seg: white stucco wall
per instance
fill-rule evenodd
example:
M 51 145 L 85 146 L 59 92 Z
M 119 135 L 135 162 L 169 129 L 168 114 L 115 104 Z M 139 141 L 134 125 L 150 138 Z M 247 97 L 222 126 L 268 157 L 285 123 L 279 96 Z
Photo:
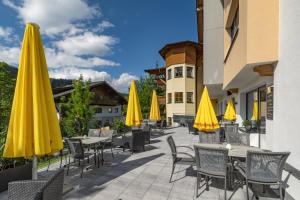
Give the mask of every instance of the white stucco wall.
M 218 0 L 204 0 L 203 5 L 204 9 L 203 10 L 204 18 L 203 16 L 204 23 L 203 32 L 204 42 L 203 46 L 204 50 L 203 51 L 204 81 L 204 85 L 211 84 L 223 84 L 224 69 L 223 65 L 224 59 L 224 42 L 223 38 L 224 34 L 224 29 L 223 8 L 222 1 Z
M 299 35 L 300 31 L 300 0 L 280 0 L 280 18 L 279 61 L 276 68 L 274 78 L 274 115 L 273 130 L 274 128 L 273 137 L 273 150 L 278 151 L 290 151 L 291 153 L 287 163 L 289 163 L 298 169 L 300 169 L 300 132 L 299 125 L 300 117 L 299 119 L 300 109 L 299 105 L 300 99 L 300 39 Z M 290 187 L 287 189 L 288 193 L 292 195 L 294 199 L 300 199 L 300 182 L 294 178 L 292 176 L 289 182 Z

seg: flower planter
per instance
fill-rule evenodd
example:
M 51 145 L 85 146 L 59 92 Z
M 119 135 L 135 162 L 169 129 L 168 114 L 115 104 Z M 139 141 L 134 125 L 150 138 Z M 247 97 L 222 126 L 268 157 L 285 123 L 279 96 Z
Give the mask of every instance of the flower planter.
M 20 180 L 30 180 L 32 177 L 32 163 L 26 163 L 26 164 L 18 166 L 14 168 L 9 168 L 4 170 L 0 172 L 0 192 L 7 190 L 9 181 L 10 182 Z

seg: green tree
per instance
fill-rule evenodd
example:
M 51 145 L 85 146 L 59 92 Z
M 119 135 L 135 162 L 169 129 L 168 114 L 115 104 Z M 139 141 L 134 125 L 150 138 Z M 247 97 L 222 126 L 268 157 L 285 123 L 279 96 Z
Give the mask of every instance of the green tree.
M 90 92 L 90 81 L 83 81 L 82 74 L 79 79 L 73 82 L 74 91 L 72 92 L 70 97 L 67 102 L 62 104 L 65 114 L 62 118 L 63 131 L 65 135 L 70 136 L 78 135 L 82 136 L 87 134 L 88 129 L 88 125 L 94 113 L 94 110 L 92 106 L 90 106 L 94 97 L 94 93 Z
M 11 67 L 7 64 L 3 62 L 0 62 L 0 155 L 2 155 L 2 152 L 4 144 L 4 139 L 5 141 L 8 126 L 10 115 L 12 104 L 14 92 L 16 78 L 16 74 L 12 73 L 11 71 Z
M 137 81 L 137 86 L 139 97 L 141 108 L 141 110 L 144 116 L 146 114 L 148 118 L 148 116 L 150 111 L 152 96 L 153 90 L 156 90 L 158 96 L 159 95 L 164 95 L 163 92 L 163 90 L 159 87 L 157 85 L 156 81 L 153 76 L 147 75 L 149 76 L 143 77 L 145 78 L 141 77 L 139 81 Z

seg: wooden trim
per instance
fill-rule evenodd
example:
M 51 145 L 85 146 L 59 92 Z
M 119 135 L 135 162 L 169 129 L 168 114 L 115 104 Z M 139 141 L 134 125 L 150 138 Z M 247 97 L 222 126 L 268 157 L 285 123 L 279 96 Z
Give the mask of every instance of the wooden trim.
M 259 73 L 260 76 L 273 76 L 274 74 L 274 68 L 273 64 L 267 64 L 263 65 L 257 66 L 253 68 L 253 71 Z

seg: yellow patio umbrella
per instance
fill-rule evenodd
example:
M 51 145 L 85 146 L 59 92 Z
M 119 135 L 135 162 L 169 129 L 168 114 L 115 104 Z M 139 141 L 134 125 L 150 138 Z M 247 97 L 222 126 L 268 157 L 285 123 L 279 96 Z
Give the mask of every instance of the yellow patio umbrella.
M 130 90 L 128 104 L 127 112 L 126 116 L 126 120 L 125 124 L 128 126 L 133 126 L 137 127 L 141 125 L 143 119 L 142 117 L 140 105 L 136 84 L 134 80 L 133 79 L 131 85 Z
M 224 119 L 231 121 L 235 121 L 236 119 L 236 115 L 235 108 L 233 104 L 231 97 L 230 100 L 228 102 L 226 110 L 224 115 Z
M 37 157 L 59 151 L 63 148 L 62 138 L 56 111 L 52 92 L 41 37 L 39 31 L 39 26 L 30 22 L 26 27 L 24 35 L 19 63 L 18 73 L 13 102 L 9 125 L 4 151 L 3 156 L 6 157 L 13 158 L 20 157 L 29 158 L 33 157 L 33 179 L 37 179 Z
M 208 93 L 207 87 L 205 87 L 203 92 L 202 95 L 198 109 L 198 110 L 194 124 L 194 128 L 196 128 L 201 131 L 207 132 L 211 132 L 216 130 L 220 128 L 219 125 L 217 118 Z
M 152 100 L 151 105 L 149 119 L 154 121 L 158 121 L 161 120 L 160 111 L 159 103 L 158 100 L 157 95 L 155 90 L 153 90 Z
M 255 121 L 259 120 L 258 119 L 258 104 L 257 100 L 254 100 L 253 107 L 253 114 L 251 119 Z

